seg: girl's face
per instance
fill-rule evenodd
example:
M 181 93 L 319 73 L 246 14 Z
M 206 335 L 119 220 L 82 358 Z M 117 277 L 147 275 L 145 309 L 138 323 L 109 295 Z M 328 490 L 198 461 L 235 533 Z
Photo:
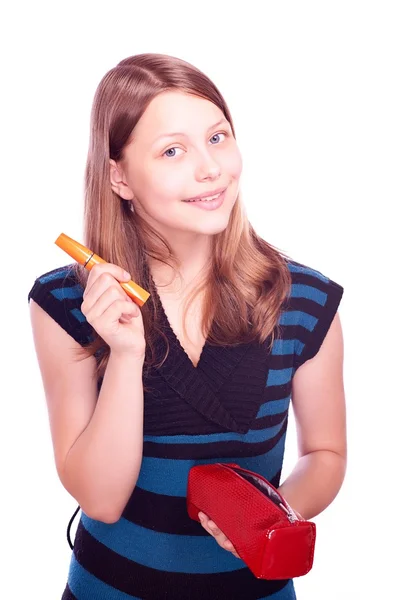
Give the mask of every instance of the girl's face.
M 239 190 L 239 181 L 242 169 L 242 162 L 240 153 L 228 122 L 219 108 L 208 100 L 175 91 L 167 91 L 154 98 L 134 129 L 131 142 L 126 146 L 124 160 L 117 164 L 112 159 L 110 172 L 112 188 L 122 199 L 132 200 L 135 211 L 167 238 L 185 233 L 212 235 L 223 231 L 226 227 Z M 213 210 L 200 209 L 201 203 L 184 202 L 200 195 L 213 195 L 225 189 L 223 204 Z

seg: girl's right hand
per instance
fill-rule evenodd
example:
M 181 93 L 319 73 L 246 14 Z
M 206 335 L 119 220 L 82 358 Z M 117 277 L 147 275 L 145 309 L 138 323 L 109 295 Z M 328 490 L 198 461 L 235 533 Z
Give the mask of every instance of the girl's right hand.
M 126 276 L 124 269 L 111 263 L 101 263 L 95 265 L 90 271 L 81 307 L 81 311 L 94 329 L 109 346 L 113 354 L 127 354 L 140 359 L 144 359 L 146 345 L 142 315 L 139 307 L 122 288 L 119 282 L 127 282 L 132 278 Z

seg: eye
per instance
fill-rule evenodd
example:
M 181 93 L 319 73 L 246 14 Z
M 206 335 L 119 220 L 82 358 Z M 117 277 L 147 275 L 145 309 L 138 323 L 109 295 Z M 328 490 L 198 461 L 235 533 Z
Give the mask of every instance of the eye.
M 163 156 L 169 157 L 173 157 L 177 156 L 175 151 L 177 150 L 181 150 L 182 149 L 175 147 L 174 147 L 167 149 L 163 154 Z M 173 152 L 172 154 L 170 153 Z
M 221 135 L 222 136 L 226 136 L 226 134 L 222 132 L 218 133 L 217 133 L 213 135 L 210 139 L 213 140 L 216 138 L 216 143 L 220 142 L 221 140 L 219 139 Z

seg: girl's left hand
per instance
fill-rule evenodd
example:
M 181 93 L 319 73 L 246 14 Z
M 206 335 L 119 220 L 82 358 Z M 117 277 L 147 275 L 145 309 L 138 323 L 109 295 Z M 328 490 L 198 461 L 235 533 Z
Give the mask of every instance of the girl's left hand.
M 223 533 L 212 520 L 210 520 L 208 516 L 201 512 L 199 512 L 199 516 L 201 524 L 208 533 L 213 536 L 219 545 L 224 549 L 231 552 L 235 557 L 240 558 L 234 547 L 232 543 Z

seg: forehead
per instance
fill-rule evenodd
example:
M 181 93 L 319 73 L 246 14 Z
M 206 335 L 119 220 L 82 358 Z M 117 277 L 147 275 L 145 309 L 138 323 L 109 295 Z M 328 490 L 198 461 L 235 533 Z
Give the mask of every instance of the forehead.
M 153 99 L 137 124 L 135 130 L 135 135 L 136 139 L 144 136 L 148 139 L 172 132 L 186 132 L 188 136 L 197 132 L 203 134 L 204 130 L 221 119 L 224 116 L 222 111 L 214 104 L 208 100 L 181 92 L 175 91 L 168 91 L 160 94 Z

